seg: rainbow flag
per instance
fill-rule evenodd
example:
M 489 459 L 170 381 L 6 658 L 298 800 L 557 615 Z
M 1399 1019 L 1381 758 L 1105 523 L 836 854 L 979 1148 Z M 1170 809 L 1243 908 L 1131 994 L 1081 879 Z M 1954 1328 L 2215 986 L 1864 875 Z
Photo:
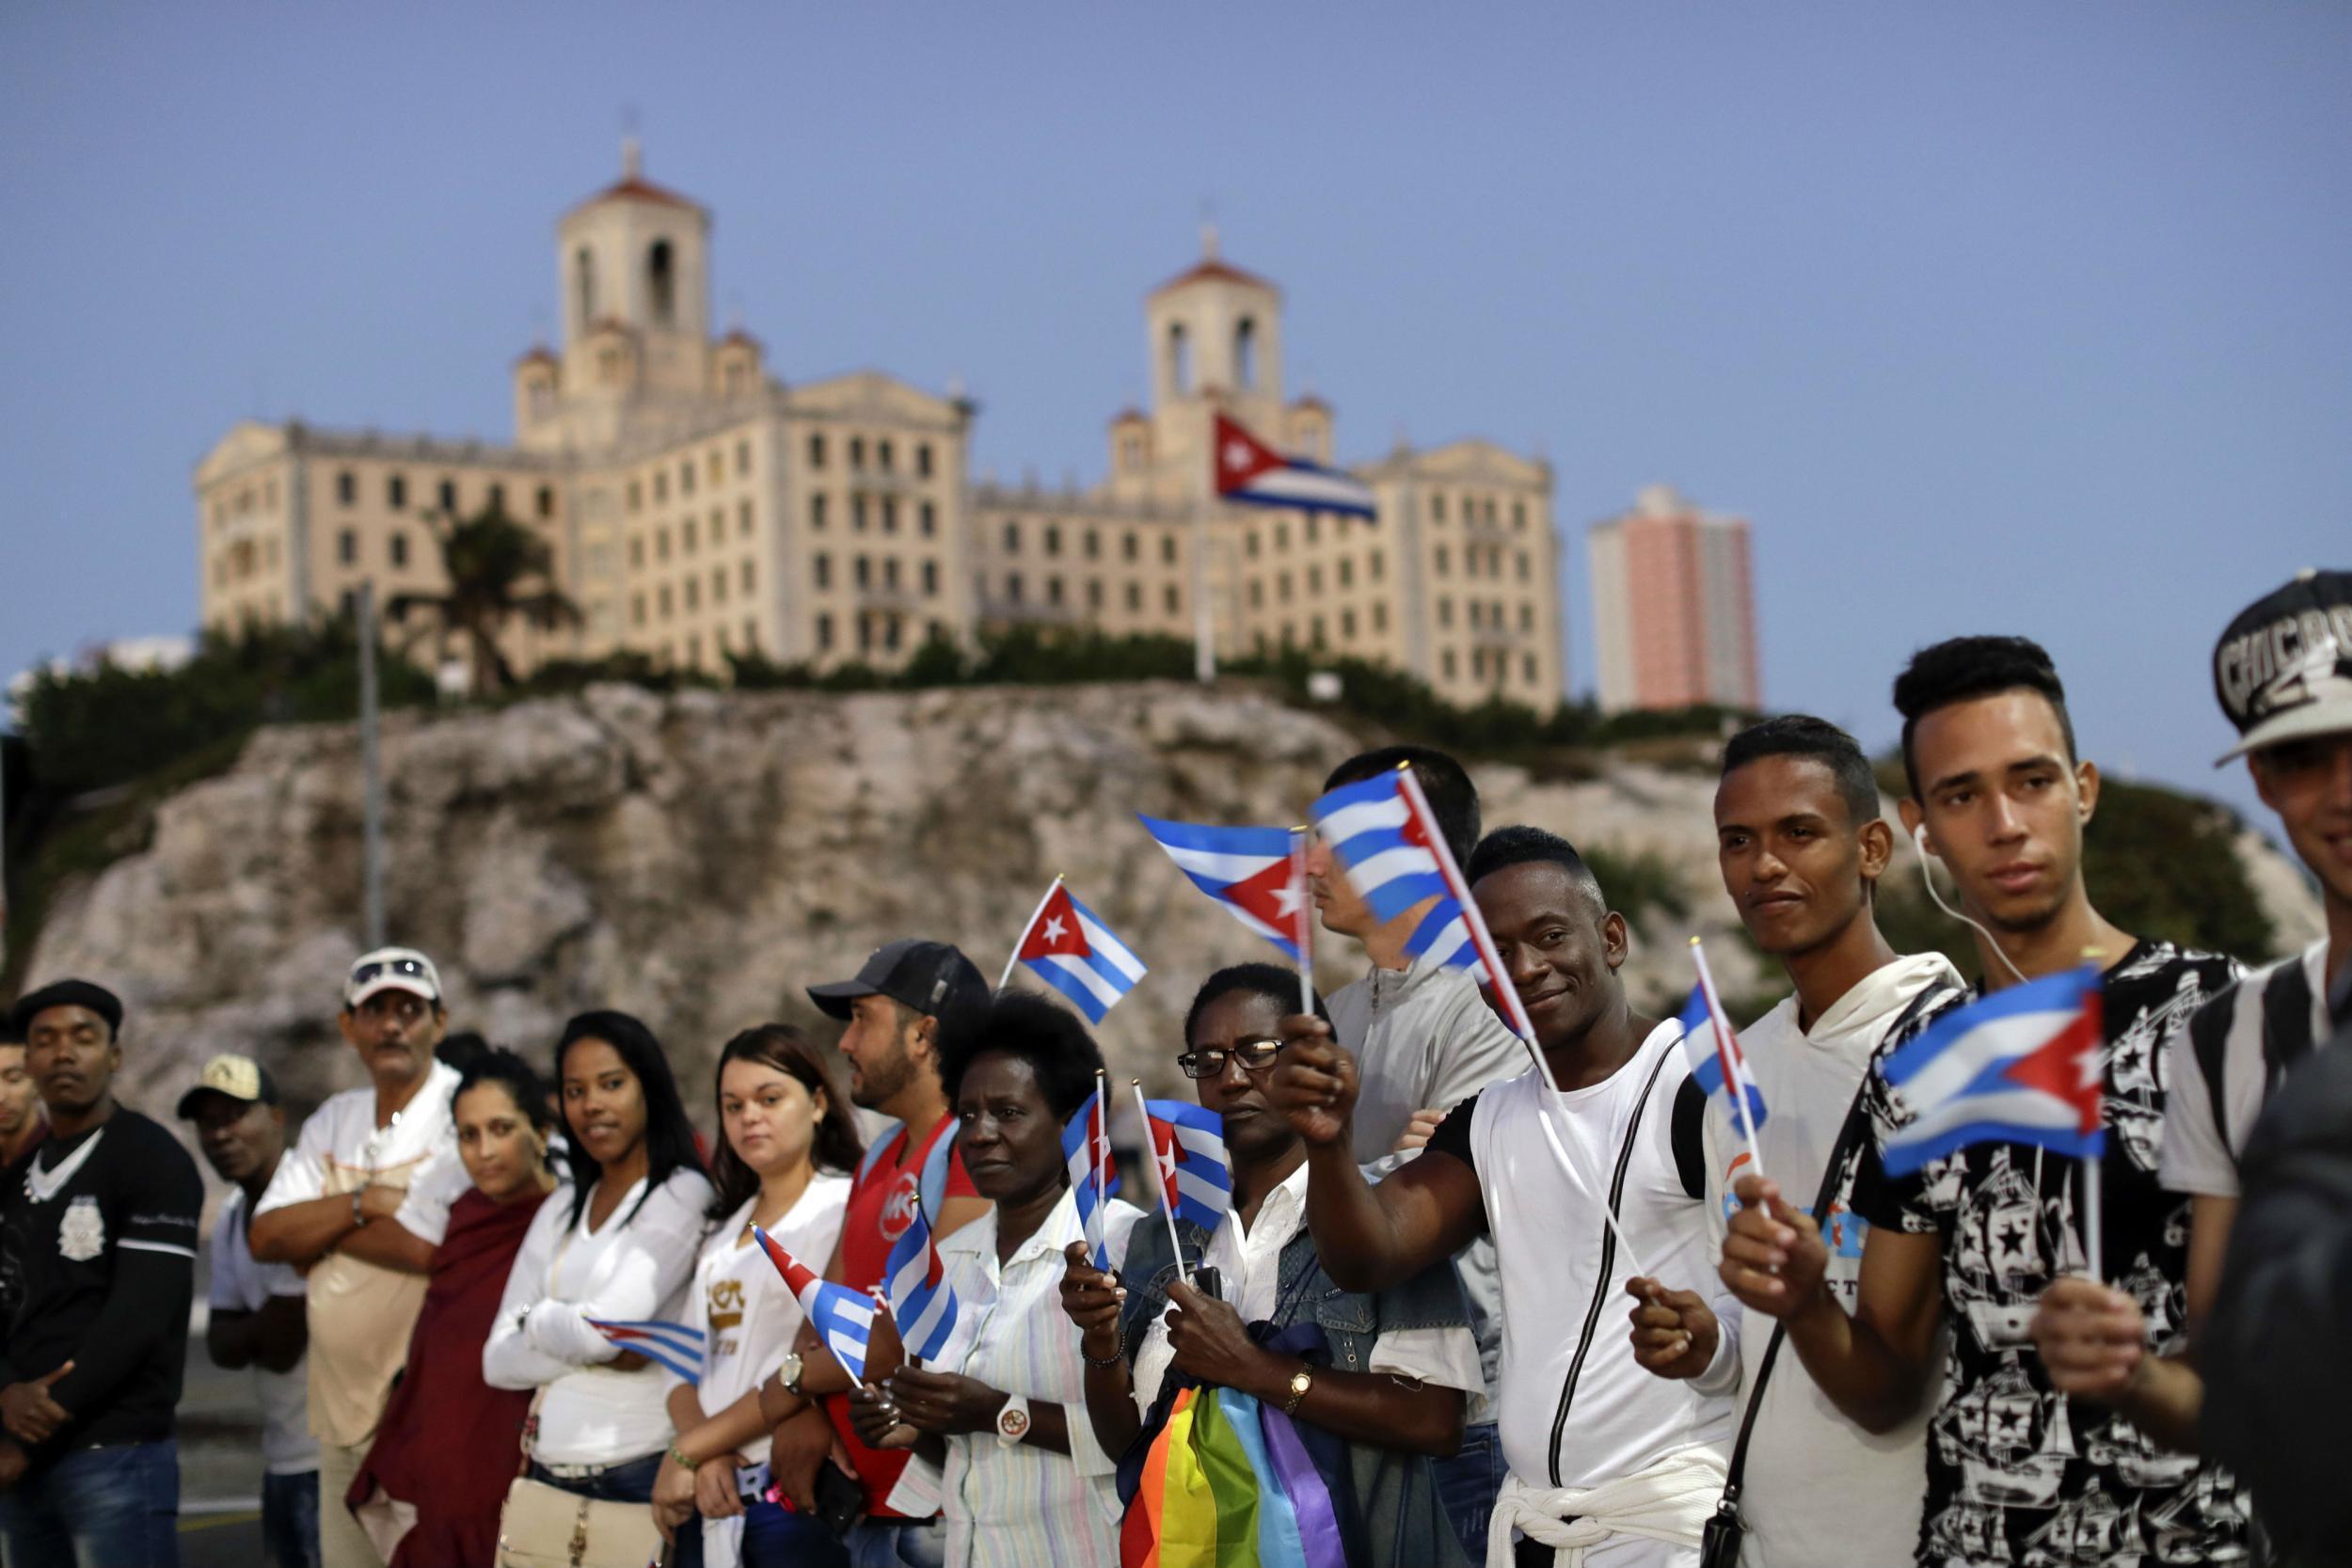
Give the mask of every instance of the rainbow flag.
M 1188 1387 L 1176 1395 L 1168 1418 L 1150 1447 L 1120 1529 L 1120 1568 L 1345 1568 L 1346 1560 L 1330 1492 L 1287 1417 L 1232 1388 Z

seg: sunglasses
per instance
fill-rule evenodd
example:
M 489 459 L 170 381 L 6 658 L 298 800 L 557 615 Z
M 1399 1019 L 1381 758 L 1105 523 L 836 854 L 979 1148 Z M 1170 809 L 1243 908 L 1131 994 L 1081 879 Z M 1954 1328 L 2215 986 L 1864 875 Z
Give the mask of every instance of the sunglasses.
M 1215 1079 L 1223 1076 L 1229 1057 L 1239 1061 L 1245 1071 L 1252 1075 L 1263 1074 L 1274 1065 L 1284 1042 L 1276 1037 L 1260 1037 L 1241 1041 L 1231 1051 L 1221 1048 L 1207 1048 L 1183 1053 L 1177 1059 L 1180 1069 L 1188 1077 L 1198 1080 Z
M 354 986 L 363 985 L 387 974 L 421 978 L 426 976 L 427 967 L 421 960 L 411 958 L 385 959 L 358 964 L 352 971 L 349 983 Z

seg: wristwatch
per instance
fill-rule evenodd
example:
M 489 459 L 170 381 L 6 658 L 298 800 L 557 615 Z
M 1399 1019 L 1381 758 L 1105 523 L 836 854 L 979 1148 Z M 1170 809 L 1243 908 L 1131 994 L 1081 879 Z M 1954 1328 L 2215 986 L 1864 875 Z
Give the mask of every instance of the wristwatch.
M 1311 1366 L 1303 1364 L 1288 1380 L 1288 1395 L 1283 1407 L 1284 1416 L 1295 1416 L 1300 1404 L 1312 1386 L 1313 1373 Z
M 802 1394 L 801 1384 L 804 1370 L 803 1357 L 796 1353 L 787 1352 L 780 1362 L 777 1373 L 779 1383 L 786 1392 L 798 1397 Z
M 999 1445 L 1009 1448 L 1021 1442 L 1030 1429 L 1032 1423 L 1027 1399 L 1018 1394 L 1009 1396 L 995 1418 L 995 1430 Z

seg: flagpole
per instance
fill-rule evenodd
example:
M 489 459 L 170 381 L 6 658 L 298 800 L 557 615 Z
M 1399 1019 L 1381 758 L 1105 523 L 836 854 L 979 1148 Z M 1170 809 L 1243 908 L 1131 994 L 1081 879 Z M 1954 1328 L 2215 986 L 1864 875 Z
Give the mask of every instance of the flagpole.
M 1295 938 L 1298 949 L 1299 1012 L 1311 1017 L 1316 1009 L 1312 979 L 1314 911 L 1308 891 L 1305 847 L 1309 828 L 1300 826 L 1292 828 L 1292 885 L 1297 900 Z
M 2093 1281 L 2104 1283 L 2103 1259 L 2103 1233 L 2102 1154 L 2088 1154 L 2078 1157 L 2082 1170 L 2084 1206 L 2083 1227 L 2087 1257 L 2087 1274 Z M 2087 946 L 2082 952 L 2082 961 L 2096 972 L 2104 958 L 2104 949 Z M 2104 1087 L 2102 1084 L 2101 1121 L 2104 1121 Z
M 1731 1026 L 1720 1002 L 1700 937 L 1693 935 L 1689 942 L 1702 992 L 1714 1028 L 1719 1037 L 1717 1048 L 1729 1079 L 1736 1080 L 1728 1085 L 1735 1101 L 1756 1173 L 1759 1180 L 1767 1180 L 1748 1094 L 1749 1085 L 1743 1059 L 1737 1053 L 1736 1044 L 1721 1037 Z
M 1168 1192 L 1165 1172 L 1161 1174 L 1161 1206 L 1170 1239 L 1172 1253 L 1180 1277 L 1189 1286 L 1189 1274 L 1185 1268 L 1181 1241 L 1176 1223 L 1172 1195 Z M 1155 1172 L 1158 1171 L 1158 1148 L 1152 1132 L 1152 1118 L 1139 1079 L 1131 1079 L 1131 1088 L 1143 1121 L 1147 1143 L 1153 1157 Z
M 1451 893 L 1461 909 L 1464 920 L 1498 1000 L 1503 1003 L 1506 1022 L 1530 1051 L 1549 1095 L 1537 1117 L 1549 1147 L 1574 1186 L 1596 1207 L 1622 1248 L 1634 1275 L 1652 1278 L 1608 1202 L 1597 1197 L 1561 1142 L 1549 1113 L 1561 1093 L 1519 995 L 1502 965 L 1492 937 L 1441 832 L 1436 832 L 1436 817 L 1408 763 L 1398 765 L 1400 786 L 1418 819 L 1430 827 L 1428 847 Z
M 1105 1070 L 1099 1066 L 1095 1072 L 1097 1086 L 1095 1100 L 1097 1123 L 1089 1129 L 1089 1140 L 1100 1138 L 1091 1151 L 1090 1163 L 1094 1168 L 1096 1224 L 1106 1238 L 1109 1217 L 1107 1212 L 1109 1167 L 1112 1156 L 1108 1130 L 1109 1111 Z
M 1214 612 L 1210 593 L 1209 543 L 1209 513 L 1216 471 L 1217 436 L 1215 406 L 1209 406 L 1203 452 L 1208 467 L 1195 470 L 1192 588 L 1194 593 L 1195 670 L 1197 681 L 1205 685 L 1213 682 L 1216 673 Z
M 996 990 L 1001 991 L 1009 983 L 1019 961 L 1021 951 L 1037 921 L 1064 879 L 1064 875 L 1057 873 L 1046 893 L 1041 899 L 1017 936 L 1011 954 L 1003 969 Z

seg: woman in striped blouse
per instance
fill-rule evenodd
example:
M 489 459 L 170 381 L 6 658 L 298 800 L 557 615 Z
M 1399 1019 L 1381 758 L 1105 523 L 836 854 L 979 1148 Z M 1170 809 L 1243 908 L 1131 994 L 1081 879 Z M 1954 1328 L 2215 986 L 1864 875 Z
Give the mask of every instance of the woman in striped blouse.
M 946 1568 L 1092 1568 L 1118 1560 L 1115 1456 L 1104 1452 L 1086 1416 L 1078 1338 L 1058 1306 L 1065 1247 L 1084 1235 L 1061 1148 L 1061 1130 L 1095 1087 L 1101 1053 L 1078 1017 L 1041 996 L 1007 993 L 994 999 L 983 1026 L 941 1064 L 945 1087 L 955 1111 L 962 1162 L 991 1212 L 940 1242 L 943 1265 L 960 1304 L 957 1328 L 932 1367 L 900 1369 L 871 1397 L 853 1396 L 863 1428 L 878 1445 L 912 1446 L 936 1469 L 911 1465 L 908 1477 L 935 1476 L 946 1526 Z M 1105 1216 L 1110 1254 L 1120 1256 L 1140 1212 L 1114 1198 Z

